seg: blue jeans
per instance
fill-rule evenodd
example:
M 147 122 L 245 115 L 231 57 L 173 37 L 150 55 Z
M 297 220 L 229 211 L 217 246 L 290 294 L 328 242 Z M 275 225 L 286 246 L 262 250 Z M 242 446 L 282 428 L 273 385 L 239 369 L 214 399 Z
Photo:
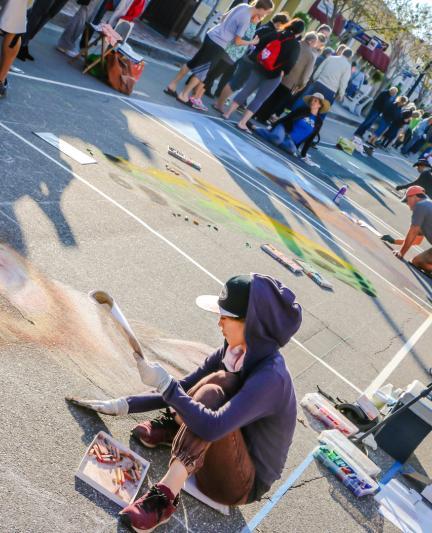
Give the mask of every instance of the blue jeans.
M 401 153 L 404 154 L 408 154 L 414 146 L 422 137 L 423 136 L 413 133 L 410 140 L 405 144 L 401 150 Z
M 299 156 L 299 153 L 297 147 L 289 134 L 286 134 L 284 126 L 281 124 L 274 126 L 274 129 L 268 130 L 265 128 L 258 128 L 254 131 L 257 135 L 266 140 L 287 151 L 291 155 Z
M 381 136 L 384 132 L 385 131 L 386 131 L 390 124 L 383 118 L 381 118 L 377 128 L 374 134 L 377 137 Z
M 364 134 L 372 125 L 378 118 L 381 113 L 377 110 L 371 109 L 368 114 L 365 118 L 362 124 L 355 130 L 354 135 L 356 135 L 362 137 Z

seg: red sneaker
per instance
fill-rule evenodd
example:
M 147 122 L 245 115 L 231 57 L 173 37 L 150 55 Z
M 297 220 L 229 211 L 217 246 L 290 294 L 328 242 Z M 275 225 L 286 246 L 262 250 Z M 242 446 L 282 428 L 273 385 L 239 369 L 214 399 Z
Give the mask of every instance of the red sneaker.
M 132 431 L 132 435 L 140 441 L 145 447 L 154 448 L 159 445 L 171 446 L 174 438 L 179 429 L 179 427 L 174 418 L 174 414 L 168 410 L 160 416 L 153 420 L 146 421 L 136 426 Z
M 132 504 L 124 508 L 120 513 L 123 516 L 128 520 L 132 529 L 139 533 L 151 532 L 159 526 L 169 521 L 171 515 L 175 512 L 179 502 L 179 496 L 174 497 L 170 489 L 162 484 L 156 484 L 142 497 Z

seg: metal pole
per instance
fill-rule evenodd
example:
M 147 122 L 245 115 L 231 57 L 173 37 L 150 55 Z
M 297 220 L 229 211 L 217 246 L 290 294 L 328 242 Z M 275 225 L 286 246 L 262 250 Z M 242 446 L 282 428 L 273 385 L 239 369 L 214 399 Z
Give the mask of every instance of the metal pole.
M 432 61 L 426 65 L 421 73 L 420 73 L 415 82 L 406 95 L 409 99 L 413 93 L 426 74 L 427 70 L 432 66 Z

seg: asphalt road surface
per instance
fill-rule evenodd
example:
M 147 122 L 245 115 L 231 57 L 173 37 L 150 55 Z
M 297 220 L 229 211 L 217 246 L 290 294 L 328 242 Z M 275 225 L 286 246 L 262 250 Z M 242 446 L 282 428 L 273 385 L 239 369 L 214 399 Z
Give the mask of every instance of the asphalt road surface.
M 219 293 L 221 282 L 238 273 L 261 272 L 276 276 L 293 289 L 304 310 L 304 325 L 282 353 L 294 378 L 298 399 L 318 385 L 331 394 L 353 402 L 363 390 L 390 382 L 399 387 L 418 379 L 427 383 L 431 357 L 431 281 L 396 259 L 376 234 L 404 235 L 410 215 L 392 188 L 416 175 L 409 162 L 391 153 L 378 153 L 375 157 L 349 156 L 334 148 L 338 136 L 351 134 L 353 127 L 327 119 L 320 146 L 310 154 L 318 167 L 310 167 L 243 133 L 213 113 L 204 114 L 185 108 L 161 91 L 174 72 L 172 67 L 150 60 L 133 96 L 124 97 L 90 76 L 81 75 L 79 62 L 71 65 L 53 48 L 59 33 L 46 28 L 33 43 L 34 63 L 18 64 L 25 74 L 10 76 L 10 95 L 0 103 L 0 236 L 5 245 L 0 250 L 0 386 L 2 391 L 0 497 L 2 532 L 106 532 L 127 530 L 117 519 L 118 507 L 73 477 L 86 448 L 98 430 L 103 429 L 150 460 L 149 483 L 161 477 L 169 457 L 168 450 L 144 450 L 128 436 L 132 426 L 152 413 L 118 418 L 93 415 L 67 405 L 63 398 L 70 393 L 99 399 L 142 391 L 127 344 L 107 315 L 88 300 L 87 292 L 98 287 L 114 294 L 150 356 L 165 363 L 176 376 L 188 371 L 222 340 L 215 318 L 194 307 L 198 294 Z M 227 518 L 185 494 L 178 511 L 160 531 L 205 533 L 249 531 L 302 533 L 317 532 L 389 532 L 395 529 L 381 517 L 372 498 L 357 499 L 317 463 L 306 461 L 322 428 L 299 410 L 300 420 L 282 477 L 263 501 L 237 509 Z M 333 290 L 322 289 L 306 276 L 295 276 L 259 250 L 262 243 L 271 243 L 288 255 L 302 257 L 315 266 L 333 285 Z M 33 133 L 49 131 L 95 159 L 97 164 L 81 165 Z M 432 475 L 429 436 L 410 459 L 420 470 Z M 170 144 L 201 164 L 201 172 L 167 155 Z M 331 200 L 344 183 L 350 187 L 339 209 Z M 376 457 L 384 472 L 393 462 L 383 452 Z M 352 221 L 353 215 L 364 222 L 363 226 Z

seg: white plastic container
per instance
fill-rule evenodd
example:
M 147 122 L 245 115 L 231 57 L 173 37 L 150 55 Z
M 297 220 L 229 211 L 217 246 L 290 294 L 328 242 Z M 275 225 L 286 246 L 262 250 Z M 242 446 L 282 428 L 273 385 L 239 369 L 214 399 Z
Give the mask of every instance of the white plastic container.
M 354 463 L 360 467 L 365 473 L 372 477 L 376 477 L 382 470 L 372 461 L 358 448 L 346 437 L 339 430 L 324 430 L 318 437 L 319 442 L 327 445 L 331 448 L 336 450 L 341 455 L 350 463 Z
M 317 418 L 327 427 L 339 430 L 343 435 L 350 436 L 355 434 L 358 432 L 358 428 L 344 416 L 328 401 L 319 393 L 308 393 L 303 398 L 300 403 L 301 406 L 308 410 L 311 414 Z

